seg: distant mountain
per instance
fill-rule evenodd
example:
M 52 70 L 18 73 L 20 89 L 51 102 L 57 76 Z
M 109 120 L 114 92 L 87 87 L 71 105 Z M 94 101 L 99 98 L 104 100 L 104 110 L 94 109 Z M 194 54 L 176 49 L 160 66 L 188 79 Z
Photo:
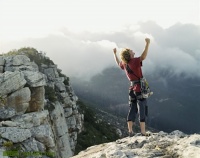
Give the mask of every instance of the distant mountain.
M 197 126 L 197 124 L 200 120 L 200 97 L 198 96 L 200 93 L 200 78 L 188 78 L 184 75 L 179 76 L 173 75 L 168 69 L 164 69 L 161 71 L 156 72 L 156 74 L 147 74 L 145 75 L 154 94 L 153 96 L 148 99 L 149 113 L 148 121 L 148 125 L 159 130 L 170 132 L 177 129 L 182 131 L 188 133 L 200 132 L 200 126 Z M 96 106 L 114 114 L 125 118 L 127 114 L 128 110 L 128 92 L 129 82 L 126 77 L 123 71 L 116 67 L 112 67 L 105 69 L 102 73 L 95 76 L 89 81 L 83 81 L 80 79 L 75 78 L 71 78 L 72 85 L 78 97 L 88 102 L 92 103 Z

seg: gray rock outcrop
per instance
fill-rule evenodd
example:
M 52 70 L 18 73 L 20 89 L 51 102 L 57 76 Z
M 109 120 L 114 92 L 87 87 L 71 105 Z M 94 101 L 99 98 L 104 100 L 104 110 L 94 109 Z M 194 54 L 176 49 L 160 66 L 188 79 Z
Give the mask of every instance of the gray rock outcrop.
M 77 140 L 77 134 L 82 131 L 83 115 L 78 112 L 77 97 L 74 92 L 69 81 L 69 78 L 64 75 L 61 75 L 56 65 L 50 64 L 42 64 L 39 66 L 33 62 L 22 52 L 21 54 L 12 56 L 0 56 L 0 154 L 12 149 L 20 155 L 29 153 L 29 157 L 34 157 L 35 152 L 40 155 L 38 156 L 47 158 L 52 156 L 58 158 L 68 158 L 73 156 Z M 40 54 L 40 59 L 47 58 L 41 54 Z

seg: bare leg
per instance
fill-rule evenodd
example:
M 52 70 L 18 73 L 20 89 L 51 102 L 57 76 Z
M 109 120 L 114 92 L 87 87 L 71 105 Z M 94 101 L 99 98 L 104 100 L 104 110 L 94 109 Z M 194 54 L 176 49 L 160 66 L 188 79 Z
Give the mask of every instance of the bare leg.
M 127 123 L 128 125 L 128 129 L 129 133 L 133 133 L 133 129 L 132 131 L 133 125 L 134 123 L 132 121 L 128 121 Z
M 146 134 L 145 127 L 145 122 L 140 122 L 141 133 L 144 134 Z

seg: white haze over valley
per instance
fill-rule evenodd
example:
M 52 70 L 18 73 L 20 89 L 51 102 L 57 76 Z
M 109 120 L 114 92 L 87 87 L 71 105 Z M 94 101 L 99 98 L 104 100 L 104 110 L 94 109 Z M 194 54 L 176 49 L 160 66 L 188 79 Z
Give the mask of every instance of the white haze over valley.
M 143 64 L 144 72 L 157 72 L 157 70 L 164 68 L 168 69 L 173 75 L 180 75 L 185 74 L 189 77 L 200 77 L 200 4 L 199 0 L 178 0 L 174 1 L 170 0 L 165 0 L 161 2 L 154 0 L 150 1 L 140 0 L 142 1 L 131 0 L 121 1 L 117 0 L 113 1 L 101 0 L 94 1 L 90 0 L 76 0 L 72 1 L 68 0 L 62 0 L 58 1 L 20 0 L 15 2 L 10 0 L 5 1 L 0 0 L 0 18 L 1 22 L 0 29 L 0 53 L 5 53 L 14 49 L 19 49 L 23 47 L 31 47 L 35 48 L 39 51 L 45 52 L 47 56 L 57 64 L 64 74 L 70 77 L 79 77 L 83 79 L 87 79 L 100 72 L 104 69 L 111 66 L 116 66 L 112 50 L 115 46 L 118 50 L 118 55 L 122 47 L 128 47 L 135 51 L 137 57 L 141 54 L 145 45 L 144 39 L 148 36 L 151 40 L 149 54 Z
M 49 36 L 42 38 L 31 38 L 19 41 L 13 41 L 4 44 L 4 52 L 14 49 L 18 49 L 22 47 L 33 47 L 40 51 L 46 52 L 46 55 L 57 64 L 59 68 L 63 70 L 63 72 L 69 76 L 74 76 L 84 78 L 88 78 L 100 72 L 104 69 L 111 66 L 116 66 L 113 55 L 112 50 L 115 46 L 118 50 L 118 55 L 122 47 L 128 47 L 132 49 L 136 52 L 136 56 L 139 56 L 143 51 L 145 44 L 144 38 L 147 37 L 151 38 L 151 42 L 148 57 L 143 63 L 143 67 L 144 71 L 153 72 L 161 68 L 167 68 L 175 75 L 187 74 L 189 76 L 200 76 L 200 26 L 189 24 L 182 24 L 178 23 L 166 29 L 164 29 L 153 21 L 148 21 L 150 22 L 139 23 L 136 30 L 134 26 L 128 26 L 121 31 L 110 32 L 106 33 L 99 33 L 83 32 L 75 33 L 65 29 L 60 30 L 59 34 L 50 34 Z

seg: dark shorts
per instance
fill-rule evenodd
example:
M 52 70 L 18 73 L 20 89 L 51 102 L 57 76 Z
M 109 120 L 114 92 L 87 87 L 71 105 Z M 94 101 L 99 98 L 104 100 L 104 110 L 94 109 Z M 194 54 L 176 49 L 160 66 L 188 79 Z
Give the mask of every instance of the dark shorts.
M 130 107 L 127 118 L 127 121 L 131 121 L 135 122 L 136 116 L 138 113 L 139 117 L 139 121 L 141 122 L 145 122 L 146 118 L 148 114 L 147 99 L 145 98 L 141 99 L 137 99 L 137 95 L 138 96 L 142 93 L 137 93 L 135 94 L 133 90 L 130 90 L 129 93 L 129 100 L 132 100 L 128 102 Z

